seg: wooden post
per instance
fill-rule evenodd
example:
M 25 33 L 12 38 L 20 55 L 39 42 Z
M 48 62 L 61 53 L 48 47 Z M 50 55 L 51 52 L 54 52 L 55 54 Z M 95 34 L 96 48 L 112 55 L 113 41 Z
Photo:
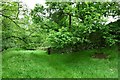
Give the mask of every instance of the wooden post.
M 51 49 L 52 48 L 48 47 L 48 55 L 52 54 L 51 53 Z

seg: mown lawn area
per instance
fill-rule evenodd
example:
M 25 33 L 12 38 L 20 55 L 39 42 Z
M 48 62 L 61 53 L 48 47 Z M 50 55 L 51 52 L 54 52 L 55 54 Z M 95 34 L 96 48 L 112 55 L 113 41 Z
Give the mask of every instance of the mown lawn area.
M 107 59 L 102 59 L 92 58 L 91 55 L 95 53 L 98 50 L 92 49 L 94 50 L 85 50 L 74 53 L 60 54 L 55 53 L 50 55 L 48 55 L 46 51 L 38 50 L 21 50 L 11 49 L 7 50 L 2 53 L 2 77 L 5 78 L 117 78 L 118 76 L 118 53 L 119 53 L 117 48 L 113 48 L 109 49 L 110 48 L 105 48 L 100 50 L 106 54 L 109 54 L 109 58 Z

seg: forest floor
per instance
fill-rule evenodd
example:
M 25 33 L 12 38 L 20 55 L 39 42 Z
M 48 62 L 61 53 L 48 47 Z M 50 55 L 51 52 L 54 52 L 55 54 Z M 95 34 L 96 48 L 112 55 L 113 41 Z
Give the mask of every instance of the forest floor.
M 113 48 L 109 49 L 110 48 L 103 48 L 105 49 L 101 49 L 101 51 L 110 56 L 106 59 L 93 58 L 92 55 L 97 51 L 96 49 L 90 50 L 84 50 L 79 52 L 66 54 L 59 54 L 55 53 L 50 55 L 48 55 L 46 51 L 38 50 L 27 50 L 11 49 L 7 50 L 2 53 L 2 77 L 5 78 L 117 78 L 118 76 L 118 54 L 119 52 L 117 48 Z

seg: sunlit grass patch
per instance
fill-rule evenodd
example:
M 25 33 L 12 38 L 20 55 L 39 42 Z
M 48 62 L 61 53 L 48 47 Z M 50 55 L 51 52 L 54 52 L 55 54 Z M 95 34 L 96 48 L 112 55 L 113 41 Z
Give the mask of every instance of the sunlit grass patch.
M 2 77 L 5 78 L 117 78 L 118 76 L 118 60 L 117 56 L 118 52 L 117 49 L 109 49 L 105 48 L 107 49 L 102 49 L 106 54 L 110 54 L 112 58 L 108 59 L 100 59 L 92 58 L 91 55 L 97 50 L 86 50 L 74 53 L 66 54 L 54 54 L 48 55 L 46 51 L 38 50 L 10 50 L 3 52 L 3 67 L 2 65 L 3 72 Z

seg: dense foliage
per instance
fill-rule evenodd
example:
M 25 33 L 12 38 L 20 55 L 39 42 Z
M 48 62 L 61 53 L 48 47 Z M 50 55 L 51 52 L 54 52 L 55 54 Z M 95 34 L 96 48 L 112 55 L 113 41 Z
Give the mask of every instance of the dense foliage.
M 106 2 L 102 3 L 98 2 L 61 2 L 48 2 L 46 3 L 47 7 L 45 8 L 44 6 L 37 4 L 31 13 L 34 24 L 35 23 L 39 25 L 43 24 L 41 28 L 46 29 L 49 35 L 47 40 L 51 47 L 57 48 L 61 48 L 70 47 L 68 48 L 74 47 L 76 48 L 81 46 L 89 48 L 88 47 L 92 48 L 96 47 L 111 46 L 115 44 L 118 40 L 115 37 L 117 36 L 110 33 L 111 29 L 110 27 L 105 24 L 106 22 L 105 17 L 112 16 L 117 16 L 119 11 L 119 4 L 115 2 L 111 3 L 112 2 Z M 52 27 L 49 23 L 53 22 Z M 46 19 L 49 21 L 47 25 L 46 20 Z M 82 46 L 83 45 L 85 46 Z
M 30 11 L 26 8 L 19 2 L 3 2 L 2 5 L 2 10 L 0 14 L 1 16 L 2 14 L 2 39 L 3 43 L 2 44 L 2 48 L 5 49 L 13 47 L 18 47 L 26 49 L 35 49 L 41 47 L 46 47 L 70 49 L 69 51 L 74 51 L 81 49 L 102 47 L 107 46 L 111 46 L 115 44 L 119 41 L 119 26 L 118 24 L 119 22 L 112 25 L 106 25 L 107 19 L 106 21 L 106 17 L 111 16 L 115 17 L 120 15 L 119 14 L 119 4 L 116 2 L 102 2 L 104 3 L 98 2 L 46 2 L 46 6 L 41 6 L 43 5 L 38 4 Z M 19 16 L 23 16 L 23 18 L 19 18 Z
M 40 31 L 39 30 L 36 25 L 31 23 L 31 19 L 30 19 L 28 10 L 24 4 L 19 2 L 2 2 L 2 10 L 0 15 L 2 15 L 2 46 L 3 50 L 6 49 L 14 47 L 28 49 L 32 48 L 34 49 L 37 45 L 41 45 L 39 44 L 40 42 L 40 37 L 38 37 L 42 34 L 38 32 Z M 38 34 L 34 34 L 35 31 Z M 37 27 L 37 31 L 36 29 Z

